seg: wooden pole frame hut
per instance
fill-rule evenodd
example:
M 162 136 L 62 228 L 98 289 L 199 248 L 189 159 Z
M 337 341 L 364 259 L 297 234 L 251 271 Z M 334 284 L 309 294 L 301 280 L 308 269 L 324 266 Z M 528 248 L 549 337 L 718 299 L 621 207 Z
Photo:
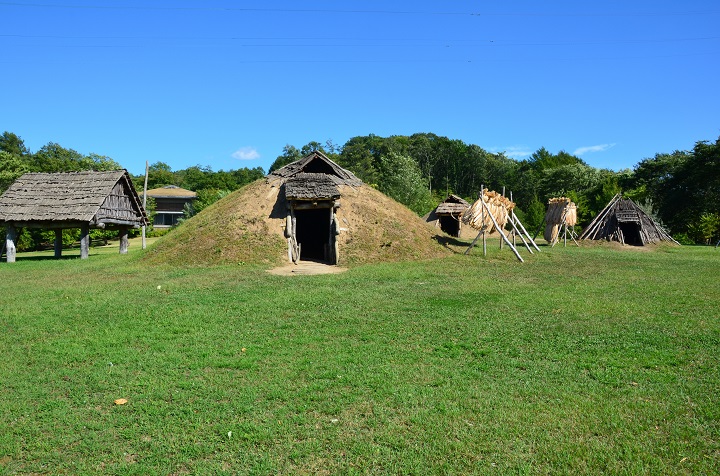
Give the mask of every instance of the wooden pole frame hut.
M 268 182 L 279 184 L 286 203 L 287 211 L 284 234 L 288 244 L 288 260 L 295 263 L 301 260 L 314 260 L 336 265 L 340 260 L 340 251 L 337 238 L 341 230 L 336 214 L 337 209 L 341 206 L 341 193 L 339 187 L 344 185 L 356 187 L 362 185 L 362 181 L 349 171 L 341 167 L 318 150 L 267 175 Z
M 80 228 L 80 258 L 88 258 L 90 241 L 89 232 L 90 228 L 118 230 L 120 238 L 120 254 L 126 254 L 128 250 L 128 230 L 149 224 L 147 215 L 127 171 L 123 169 L 114 171 L 92 171 L 61 173 L 26 173 L 16 180 L 0 197 L 0 221 L 6 228 L 6 249 L 8 262 L 14 262 L 16 258 L 15 241 L 21 228 L 55 229 L 55 257 L 59 258 L 62 253 L 62 229 Z
M 655 244 L 661 242 L 680 244 L 675 240 L 634 202 L 628 198 L 623 198 L 621 194 L 616 194 L 608 204 L 593 220 L 580 235 L 579 240 L 599 240 L 616 241 L 622 244 L 639 245 Z

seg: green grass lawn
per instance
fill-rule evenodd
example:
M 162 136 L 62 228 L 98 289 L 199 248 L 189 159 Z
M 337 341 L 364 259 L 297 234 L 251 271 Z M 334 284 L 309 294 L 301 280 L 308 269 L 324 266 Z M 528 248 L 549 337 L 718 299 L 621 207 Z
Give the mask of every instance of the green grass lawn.
M 0 474 L 603 474 L 718 474 L 720 468 L 720 251 L 707 247 L 671 247 L 644 251 L 594 246 L 545 249 L 522 264 L 493 244 L 486 259 L 476 247 L 471 256 L 456 255 L 443 260 L 357 267 L 338 275 L 281 277 L 244 265 L 209 268 L 149 268 L 139 260 L 143 252 L 133 245 L 129 256 L 117 256 L 117 249 L 92 249 L 90 259 L 47 260 L 44 255 L 19 255 L 16 264 L 0 264 Z M 116 398 L 127 398 L 127 405 L 114 405 Z

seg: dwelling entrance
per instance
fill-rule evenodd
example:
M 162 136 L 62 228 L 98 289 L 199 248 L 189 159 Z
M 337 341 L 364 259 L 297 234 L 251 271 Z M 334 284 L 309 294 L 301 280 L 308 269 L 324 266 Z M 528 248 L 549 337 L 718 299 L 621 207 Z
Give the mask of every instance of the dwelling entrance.
M 625 244 L 629 245 L 638 246 L 642 246 L 643 244 L 642 238 L 640 232 L 640 223 L 633 221 L 619 221 L 618 225 L 622 233 Z
M 334 216 L 332 204 L 329 202 L 327 207 L 307 208 L 295 208 L 294 213 L 296 221 L 296 239 L 300 249 L 300 260 L 307 260 L 322 261 L 331 264 L 336 264 L 335 247 L 335 236 L 333 224 Z
M 439 217 L 439 222 L 441 230 L 447 234 L 451 236 L 459 237 L 460 228 L 460 224 L 459 220 L 455 217 L 451 215 L 443 215 Z

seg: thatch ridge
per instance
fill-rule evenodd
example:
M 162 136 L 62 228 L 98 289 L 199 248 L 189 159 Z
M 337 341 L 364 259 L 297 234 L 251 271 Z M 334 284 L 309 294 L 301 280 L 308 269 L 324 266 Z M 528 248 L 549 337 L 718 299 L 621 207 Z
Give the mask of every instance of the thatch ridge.
M 291 163 L 267 175 L 267 181 L 272 182 L 278 180 L 283 182 L 292 177 L 302 173 L 317 173 L 326 174 L 330 177 L 336 185 L 360 186 L 363 182 L 351 172 L 341 167 L 320 151 L 315 151 L 301 159 Z

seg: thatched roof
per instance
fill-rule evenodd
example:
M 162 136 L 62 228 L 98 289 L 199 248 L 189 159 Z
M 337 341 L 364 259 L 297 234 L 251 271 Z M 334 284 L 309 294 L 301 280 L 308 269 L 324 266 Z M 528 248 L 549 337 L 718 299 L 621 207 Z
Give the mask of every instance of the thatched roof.
M 609 203 L 595 218 L 581 234 L 580 239 L 616 241 L 625 244 L 638 244 L 643 245 L 664 242 L 677 243 L 665 230 L 650 217 L 634 202 L 630 199 L 624 198 L 618 193 Z
M 147 191 L 146 194 L 148 197 L 157 198 L 197 198 L 197 193 L 193 191 L 187 190 L 174 185 L 168 185 L 166 186 L 152 189 Z
M 362 181 L 356 177 L 353 173 L 341 167 L 319 151 L 315 151 L 301 159 L 285 166 L 267 175 L 267 182 L 281 181 L 284 182 L 293 177 L 303 174 L 325 174 L 336 185 L 343 185 L 358 186 L 362 185 Z
M 469 208 L 470 204 L 465 200 L 457 195 L 451 194 L 441 203 L 436 207 L 435 213 L 438 215 L 448 215 L 459 216 Z
M 295 200 L 309 200 L 336 199 L 340 197 L 340 192 L 330 175 L 319 173 L 299 173 L 285 180 L 285 194 L 288 199 Z
M 0 198 L 0 222 L 13 223 L 18 226 L 55 227 L 74 227 L 83 224 L 102 227 L 107 225 L 138 226 L 148 223 L 147 217 L 126 170 L 115 171 L 92 171 L 61 173 L 26 173 L 15 181 Z

